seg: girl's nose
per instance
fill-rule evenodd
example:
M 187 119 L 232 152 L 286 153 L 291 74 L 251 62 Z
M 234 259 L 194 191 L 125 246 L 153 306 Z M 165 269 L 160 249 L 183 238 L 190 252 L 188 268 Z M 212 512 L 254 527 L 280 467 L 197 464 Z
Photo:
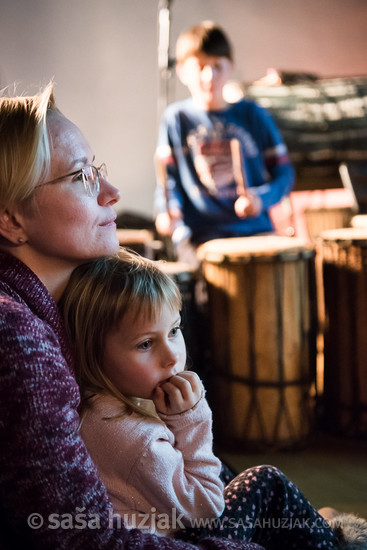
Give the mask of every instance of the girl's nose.
M 171 368 L 176 365 L 179 359 L 179 356 L 177 352 L 176 352 L 168 346 L 166 346 L 162 354 L 162 364 L 164 368 Z

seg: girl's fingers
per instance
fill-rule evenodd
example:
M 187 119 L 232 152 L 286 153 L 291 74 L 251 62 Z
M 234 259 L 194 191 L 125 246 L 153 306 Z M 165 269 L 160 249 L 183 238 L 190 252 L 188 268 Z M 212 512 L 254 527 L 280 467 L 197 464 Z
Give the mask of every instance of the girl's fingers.
M 156 388 L 153 400 L 157 410 L 162 413 L 169 414 L 175 414 L 183 412 L 192 408 L 200 399 L 203 392 L 203 387 L 200 379 L 197 374 L 189 371 L 184 371 L 172 377 L 166 382 Z
M 162 388 L 161 387 L 157 387 L 154 393 L 153 402 L 157 410 L 161 412 L 166 412 L 167 406 L 167 400 L 166 395 Z
M 197 374 L 191 371 L 183 371 L 172 377 L 169 382 L 177 386 L 184 391 L 191 388 L 191 391 L 196 392 L 202 392 L 203 388 L 202 383 L 200 379 Z

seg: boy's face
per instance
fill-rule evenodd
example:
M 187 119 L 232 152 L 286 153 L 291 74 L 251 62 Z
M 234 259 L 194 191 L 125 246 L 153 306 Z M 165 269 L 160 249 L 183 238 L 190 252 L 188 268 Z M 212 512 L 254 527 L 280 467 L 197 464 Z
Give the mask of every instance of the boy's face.
M 183 84 L 187 86 L 195 102 L 202 108 L 206 110 L 217 110 L 225 107 L 225 102 L 223 98 L 223 87 L 226 83 L 231 75 L 232 71 L 232 62 L 225 57 L 209 56 L 203 53 L 188 57 L 182 64 L 178 65 L 177 70 L 178 75 Z

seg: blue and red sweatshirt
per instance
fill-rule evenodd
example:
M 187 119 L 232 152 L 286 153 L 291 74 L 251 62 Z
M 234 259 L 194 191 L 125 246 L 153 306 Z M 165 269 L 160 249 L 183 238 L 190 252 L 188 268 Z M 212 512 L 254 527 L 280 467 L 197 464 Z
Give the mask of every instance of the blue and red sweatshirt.
M 184 224 L 194 243 L 198 244 L 212 238 L 244 236 L 273 231 L 268 210 L 290 192 L 294 183 L 294 170 L 289 160 L 287 148 L 270 114 L 263 108 L 252 101 L 244 99 L 219 111 L 206 111 L 198 108 L 192 98 L 170 104 L 164 112 L 160 126 L 157 150 L 157 157 L 166 169 L 167 177 L 166 189 L 158 182 L 155 194 L 155 209 L 157 214 L 177 207 L 182 213 Z M 238 218 L 234 210 L 234 204 L 239 195 L 239 189 L 234 177 L 233 166 L 230 143 L 234 139 L 239 140 L 242 156 L 242 166 L 243 176 L 248 186 L 258 194 L 262 202 L 262 211 L 258 217 Z

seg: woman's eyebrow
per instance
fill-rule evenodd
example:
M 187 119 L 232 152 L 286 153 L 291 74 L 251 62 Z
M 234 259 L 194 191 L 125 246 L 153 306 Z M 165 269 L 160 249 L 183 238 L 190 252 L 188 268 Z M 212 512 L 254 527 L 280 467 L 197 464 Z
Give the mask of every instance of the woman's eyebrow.
M 85 165 L 89 165 L 88 158 L 84 156 L 84 157 L 79 158 L 74 160 L 72 166 L 81 165 L 82 168 L 84 164 Z M 93 155 L 92 162 L 96 161 L 95 160 L 95 155 Z

